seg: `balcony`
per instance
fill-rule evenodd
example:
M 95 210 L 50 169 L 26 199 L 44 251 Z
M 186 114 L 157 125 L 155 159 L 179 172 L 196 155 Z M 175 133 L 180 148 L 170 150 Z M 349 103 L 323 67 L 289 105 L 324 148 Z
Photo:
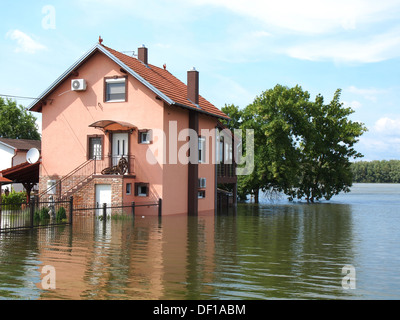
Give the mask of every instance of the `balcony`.
M 220 183 L 235 183 L 237 182 L 236 169 L 236 164 L 218 164 L 217 167 L 217 182 Z
M 94 165 L 94 175 L 135 175 L 135 156 L 129 155 L 124 156 L 106 156 L 102 159 L 93 159 Z

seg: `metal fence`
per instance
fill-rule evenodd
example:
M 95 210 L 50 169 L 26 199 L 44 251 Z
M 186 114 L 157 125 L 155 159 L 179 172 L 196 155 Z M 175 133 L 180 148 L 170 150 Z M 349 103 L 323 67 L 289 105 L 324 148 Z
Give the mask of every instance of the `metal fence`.
M 73 209 L 74 215 L 94 215 L 100 217 L 104 219 L 108 217 L 113 217 L 130 216 L 134 217 L 139 214 L 140 215 L 143 213 L 150 214 L 149 209 L 152 208 L 158 212 L 153 212 L 161 216 L 162 214 L 162 199 L 157 200 L 159 201 L 153 202 L 142 202 L 138 203 L 134 202 L 126 203 L 109 203 L 97 204 L 95 206 L 88 204 L 78 204 L 74 205 Z
M 25 229 L 50 226 L 63 225 L 72 225 L 74 215 L 84 215 L 100 217 L 101 219 L 106 220 L 110 217 L 132 216 L 134 219 L 135 215 L 149 214 L 149 210 L 153 209 L 160 217 L 162 214 L 162 198 L 155 202 L 141 203 L 121 203 L 103 204 L 95 206 L 86 204 L 84 205 L 75 204 L 72 196 L 68 199 L 58 199 L 54 201 L 39 201 L 37 197 L 31 199 L 30 203 L 6 204 L 0 204 L 0 233 Z
M 0 204 L 0 232 L 4 232 L 25 229 L 55 225 L 61 225 L 72 224 L 73 212 L 72 213 L 73 205 L 73 199 L 52 201 L 38 201 L 33 197 L 29 203 L 26 202 L 13 204 Z

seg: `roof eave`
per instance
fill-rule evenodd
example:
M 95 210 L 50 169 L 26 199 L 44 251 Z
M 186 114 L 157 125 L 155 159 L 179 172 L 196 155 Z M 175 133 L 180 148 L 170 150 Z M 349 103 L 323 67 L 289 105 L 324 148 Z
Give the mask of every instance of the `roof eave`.
M 15 150 L 18 149 L 8 144 L 1 141 L 0 140 L 0 144 L 4 145 L 5 146 L 10 148 L 11 149 Z
M 79 66 L 98 49 L 98 44 L 93 47 L 78 60 L 60 76 L 40 95 L 37 99 L 28 106 L 28 110 L 31 111 L 37 111 L 39 110 L 35 110 L 38 103 L 45 99 L 53 90 L 54 89 L 64 80 Z
M 35 101 L 28 106 L 28 111 L 39 111 L 38 103 L 46 99 L 47 96 L 63 81 L 78 67 L 90 56 L 97 51 L 100 51 L 108 57 L 127 72 L 152 91 L 163 100 L 170 105 L 175 102 L 167 96 L 148 82 L 138 74 L 112 54 L 109 51 L 99 44 L 97 44 L 93 47 L 69 68 L 49 86 L 49 88 L 42 93 Z
M 221 115 L 219 115 L 200 109 L 190 106 L 179 103 L 174 103 L 174 105 L 190 110 L 198 112 L 204 114 L 214 117 L 227 120 L 231 120 L 230 119 L 229 117 L 225 117 Z

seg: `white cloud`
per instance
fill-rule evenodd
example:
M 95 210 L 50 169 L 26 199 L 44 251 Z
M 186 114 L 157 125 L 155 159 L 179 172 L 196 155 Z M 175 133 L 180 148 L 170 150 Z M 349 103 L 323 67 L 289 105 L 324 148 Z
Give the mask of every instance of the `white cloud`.
M 372 36 L 360 36 L 354 35 L 349 38 L 336 37 L 334 36 L 321 39 L 317 38 L 314 40 L 303 43 L 284 49 L 285 53 L 292 57 L 300 59 L 314 61 L 333 60 L 337 62 L 354 63 L 369 63 L 378 62 L 394 58 L 399 56 L 400 48 L 400 29 L 396 28 L 385 33 Z
M 30 54 L 34 54 L 38 51 L 48 49 L 43 45 L 31 38 L 30 36 L 23 32 L 17 29 L 14 30 L 11 30 L 7 32 L 6 37 L 17 42 L 17 46 L 15 50 L 15 52 L 25 52 Z
M 396 135 L 400 137 L 400 118 L 393 119 L 386 117 L 382 117 L 375 122 L 374 129 L 377 132 L 381 134 L 388 135 Z
M 399 2 L 395 0 L 378 1 L 372 0 L 305 0 L 301 1 L 293 0 L 268 1 L 262 0 L 195 0 L 194 3 L 202 5 L 210 5 L 223 7 L 236 13 L 260 21 L 266 25 L 289 31 L 312 34 L 321 34 L 334 31 L 338 29 L 347 30 L 356 28 L 358 25 L 368 23 L 375 21 L 384 21 L 389 17 L 393 15 L 395 11 L 399 9 Z
M 260 0 L 194 0 L 195 4 L 207 6 L 222 7 L 242 17 L 247 18 L 253 24 L 257 22 L 266 30 L 278 38 L 275 48 L 270 47 L 271 51 L 301 60 L 318 61 L 332 60 L 339 63 L 369 63 L 383 61 L 400 56 L 400 28 L 397 17 L 400 12 L 400 2 L 396 0 L 377 1 L 373 0 L 305 0 L 301 1 L 293 0 L 270 1 Z M 387 22 L 392 20 L 395 24 L 394 29 L 387 29 Z
M 390 116 L 385 116 L 378 119 L 369 129 L 369 131 L 362 135 L 357 145 L 356 149 L 365 155 L 366 160 L 400 159 L 400 115 L 394 115 Z
M 351 86 L 347 88 L 346 87 L 345 91 L 358 95 L 362 96 L 363 98 L 373 102 L 377 102 L 377 96 L 384 94 L 387 94 L 389 91 L 389 89 L 368 88 L 358 88 L 354 86 Z
M 350 102 L 344 101 L 343 102 L 343 103 L 345 107 L 349 107 L 354 110 L 360 109 L 362 106 L 362 104 L 358 101 L 355 100 Z

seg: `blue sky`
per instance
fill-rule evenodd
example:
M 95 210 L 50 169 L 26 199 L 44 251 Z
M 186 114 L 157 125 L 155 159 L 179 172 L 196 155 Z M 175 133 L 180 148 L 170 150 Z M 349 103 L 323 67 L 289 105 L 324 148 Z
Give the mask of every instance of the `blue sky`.
M 357 150 L 364 154 L 364 160 L 400 159 L 400 1 L 388 0 L 307 0 L 299 1 L 285 0 L 275 1 L 245 0 L 149 0 L 145 1 L 127 0 L 13 1 L 2 1 L 2 18 L 0 26 L 0 94 L 29 97 L 37 97 L 59 76 L 83 54 L 97 43 L 100 34 L 104 40 L 104 44 L 119 51 L 135 51 L 144 43 L 149 50 L 149 63 L 160 66 L 166 63 L 169 71 L 186 83 L 186 71 L 194 66 L 200 73 L 200 93 L 219 108 L 230 103 L 244 107 L 263 91 L 272 88 L 277 84 L 292 86 L 299 84 L 314 97 L 320 92 L 328 103 L 337 88 L 342 89 L 342 102 L 355 109 L 352 120 L 364 122 L 368 129 L 357 145 Z M 17 99 L 18 103 L 28 107 L 31 100 Z

